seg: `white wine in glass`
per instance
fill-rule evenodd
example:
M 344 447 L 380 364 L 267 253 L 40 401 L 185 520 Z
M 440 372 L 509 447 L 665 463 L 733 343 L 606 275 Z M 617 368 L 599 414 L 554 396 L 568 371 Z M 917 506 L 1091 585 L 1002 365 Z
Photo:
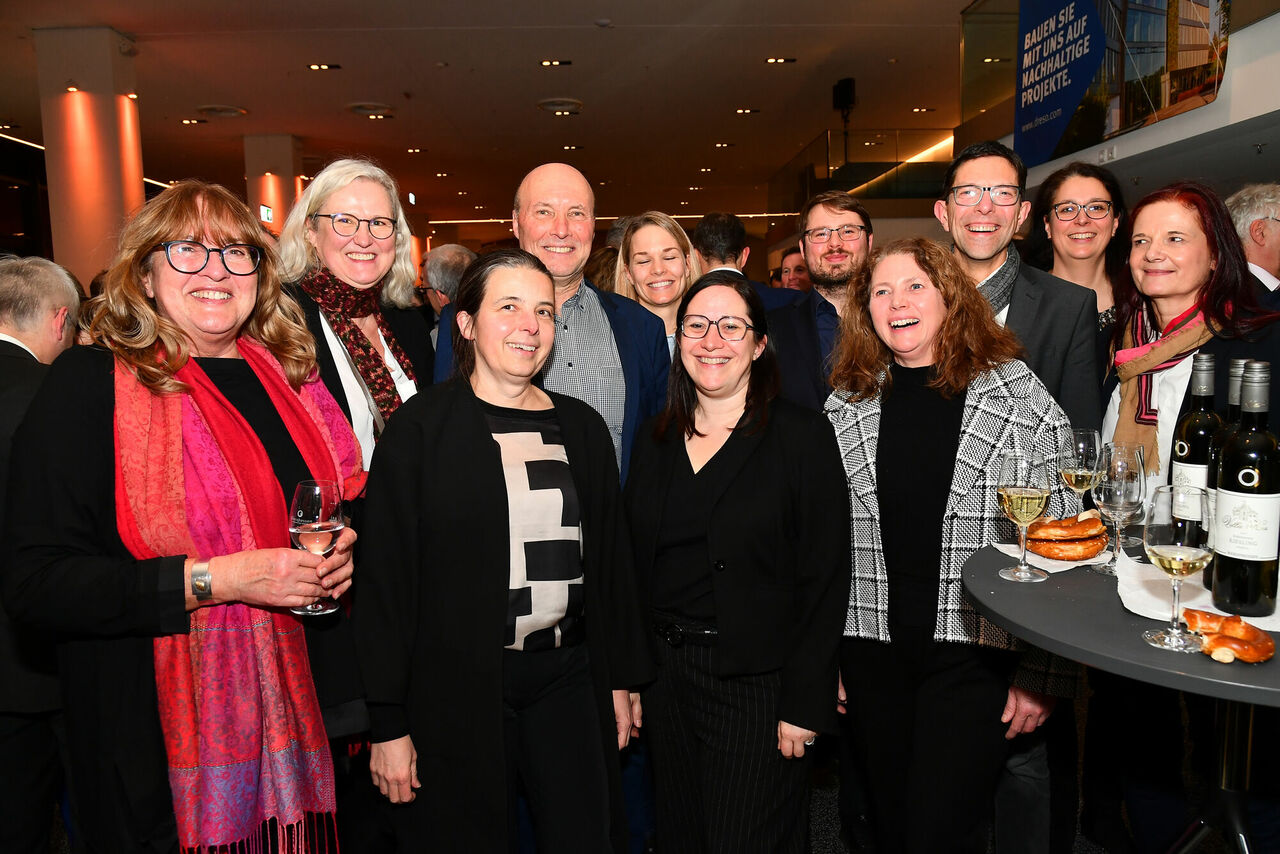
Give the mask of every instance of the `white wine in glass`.
M 1072 444 L 1060 452 L 1058 459 L 1058 471 L 1065 484 L 1083 499 L 1084 494 L 1091 489 L 1098 479 L 1097 461 L 1101 445 L 1100 435 L 1097 430 L 1085 429 L 1072 429 Z
M 345 527 L 340 490 L 336 481 L 302 481 L 296 486 L 290 509 L 289 532 L 293 546 L 326 558 L 333 550 L 341 533 Z M 339 603 L 331 596 L 309 605 L 290 609 L 295 614 L 309 616 L 330 614 L 337 610 Z
M 1170 576 L 1172 587 L 1172 615 L 1170 625 L 1162 630 L 1149 630 L 1143 633 L 1144 640 L 1151 645 L 1166 650 L 1191 653 L 1201 651 L 1201 641 L 1198 636 L 1182 629 L 1180 625 L 1180 587 L 1182 579 L 1204 570 L 1214 556 L 1207 546 L 1211 519 L 1206 489 L 1184 485 L 1166 485 L 1156 489 L 1151 497 L 1144 530 L 1144 548 L 1151 562 Z
M 1029 525 L 1045 513 L 1050 495 L 1049 474 L 1043 458 L 1014 449 L 1001 452 L 999 460 L 999 472 L 997 482 L 997 500 L 1002 513 L 1018 527 L 1021 550 L 1018 566 L 1001 569 L 999 575 L 1004 579 L 1017 582 L 1038 582 L 1047 579 L 1048 573 L 1040 569 L 1030 567 L 1026 562 L 1026 532 Z

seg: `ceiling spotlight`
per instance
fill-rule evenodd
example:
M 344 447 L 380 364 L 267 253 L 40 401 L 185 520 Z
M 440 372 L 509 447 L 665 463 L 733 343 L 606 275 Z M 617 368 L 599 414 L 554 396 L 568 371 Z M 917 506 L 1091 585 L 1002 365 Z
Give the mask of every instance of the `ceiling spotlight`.
M 475 205 L 473 210 L 482 210 L 484 209 L 484 205 Z
M 983 60 L 984 63 L 999 63 L 1009 61 L 1005 58 L 995 57 L 985 57 Z
M 864 141 L 863 145 L 868 147 L 873 146 L 878 146 L 884 144 L 880 141 Z
M 575 145 L 564 145 L 562 150 L 569 151 L 579 150 L 579 146 Z
M 6 123 L 0 123 L 0 130 L 5 130 L 14 129 L 20 126 L 16 124 Z
M 318 71 L 322 71 L 337 70 L 341 69 L 341 65 L 333 63 L 313 63 L 308 66 L 309 70 Z
M 912 110 L 913 113 L 923 113 L 932 112 L 936 111 L 936 108 L 926 107 L 913 107 Z
M 714 148 L 721 149 L 728 148 L 734 146 L 734 143 L 728 142 L 718 142 L 714 144 Z
M 545 59 L 540 62 L 543 67 L 550 67 L 567 66 L 572 64 L 572 60 L 558 59 Z
M 392 118 L 392 116 L 388 114 L 378 113 L 368 115 L 368 118 L 372 120 L 380 120 Z
M 185 125 L 194 125 L 207 123 L 207 120 L 203 119 L 182 119 L 181 122 Z
M 555 116 L 569 116 L 575 114 L 568 110 L 557 110 L 553 112 Z
M 740 115 L 753 114 L 760 112 L 758 108 L 737 108 L 736 113 Z
M 684 206 L 686 206 L 690 203 L 687 201 L 680 201 L 679 205 Z
M 545 98 L 535 105 L 540 109 L 558 115 L 575 115 L 580 113 L 584 106 L 582 101 L 574 98 L 567 97 Z
M 130 92 L 132 93 L 128 93 L 126 97 L 131 100 L 137 101 L 138 97 L 137 93 Z
M 466 196 L 468 193 L 468 191 L 462 190 L 458 191 L 457 190 L 457 195 L 460 196 Z
M 797 59 L 793 58 L 775 57 L 770 57 L 765 60 L 769 64 L 778 64 L 795 63 Z
M 444 172 L 439 172 L 435 173 L 436 178 L 441 178 L 448 177 L 448 173 Z
M 79 91 L 78 84 L 73 80 L 67 80 L 64 85 L 65 89 L 68 93 L 73 93 Z
M 421 149 L 419 148 L 408 148 L 406 153 L 421 153 Z
M 703 187 L 699 186 L 690 186 L 687 188 L 691 191 L 699 191 L 703 189 Z
M 702 173 L 709 173 L 713 171 L 713 169 L 709 167 L 703 167 L 698 170 Z

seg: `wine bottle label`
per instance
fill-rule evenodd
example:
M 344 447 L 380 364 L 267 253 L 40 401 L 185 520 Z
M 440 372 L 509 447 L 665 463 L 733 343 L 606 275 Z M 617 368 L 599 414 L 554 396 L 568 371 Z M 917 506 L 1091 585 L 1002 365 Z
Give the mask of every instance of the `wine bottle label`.
M 1175 486 L 1186 486 L 1206 488 L 1207 484 L 1207 472 L 1208 466 L 1204 464 L 1185 463 L 1174 461 L 1171 465 L 1171 484 Z
M 1207 540 L 1206 547 L 1212 551 L 1217 551 L 1214 547 L 1215 543 L 1215 536 L 1214 529 L 1216 528 L 1217 512 L 1217 490 L 1210 486 L 1206 489 L 1210 518 L 1209 534 Z
M 1219 488 L 1217 492 L 1216 511 L 1212 525 L 1215 552 L 1237 559 L 1266 561 L 1276 559 L 1280 548 L 1280 494 L 1247 494 Z

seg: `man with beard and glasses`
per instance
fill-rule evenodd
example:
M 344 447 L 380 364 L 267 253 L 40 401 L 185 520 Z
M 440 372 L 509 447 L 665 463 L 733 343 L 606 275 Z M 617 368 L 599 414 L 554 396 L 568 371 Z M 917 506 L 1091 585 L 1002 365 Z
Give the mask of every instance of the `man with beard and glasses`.
M 1067 414 L 1073 427 L 1098 429 L 1101 424 L 1101 397 L 1097 379 L 1095 340 L 1097 308 L 1094 292 L 1023 264 L 1012 239 L 1028 216 L 1032 204 L 1024 199 L 1027 169 L 1016 152 L 996 141 L 983 141 L 964 148 L 947 169 L 942 197 L 935 202 L 934 215 L 952 238 L 954 256 L 991 305 L 997 320 L 1015 333 L 1024 350 L 1024 360 Z M 1078 666 L 1036 650 L 1043 657 L 1042 678 L 1037 684 L 1012 686 L 1001 720 L 1009 724 L 1010 752 L 995 802 L 996 849 L 1002 852 L 1069 852 L 1074 835 L 1077 801 L 1075 774 L 1076 749 L 1072 701 L 1077 690 Z
M 768 312 L 770 335 L 777 349 L 783 397 L 805 407 L 820 410 L 831 390 L 828 382 L 829 358 L 834 346 L 848 284 L 869 253 L 872 243 L 872 223 L 870 215 L 859 201 L 844 191 L 828 191 L 812 197 L 802 208 L 797 219 L 800 232 L 799 245 L 812 287 L 792 303 Z

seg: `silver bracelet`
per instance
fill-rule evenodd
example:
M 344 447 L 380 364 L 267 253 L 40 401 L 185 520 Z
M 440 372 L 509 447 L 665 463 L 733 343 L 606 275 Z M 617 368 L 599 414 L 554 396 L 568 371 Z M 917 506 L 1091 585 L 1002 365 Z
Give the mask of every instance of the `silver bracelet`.
M 211 577 L 208 561 L 199 561 L 193 564 L 190 574 L 190 591 L 197 601 L 203 602 L 212 600 Z

